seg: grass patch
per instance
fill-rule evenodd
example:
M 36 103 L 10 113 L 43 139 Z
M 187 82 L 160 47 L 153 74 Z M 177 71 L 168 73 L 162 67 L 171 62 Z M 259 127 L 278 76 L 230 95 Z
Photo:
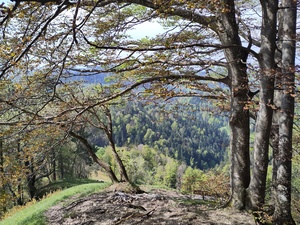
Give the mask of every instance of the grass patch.
M 73 187 L 84 184 L 96 183 L 100 183 L 99 182 L 95 180 L 85 179 L 63 179 L 49 184 L 39 189 L 36 195 L 39 197 L 37 198 L 41 198 L 49 193 L 59 190 L 65 189 Z
M 46 196 L 41 201 L 28 203 L 27 205 L 16 209 L 7 216 L 4 220 L 0 222 L 0 225 L 46 225 L 46 219 L 43 214 L 47 209 L 63 200 L 75 195 L 78 195 L 78 197 L 82 197 L 92 193 L 98 192 L 111 184 L 107 183 L 93 183 L 88 183 L 77 185 L 61 191 L 57 191 Z M 78 184 L 79 180 L 74 182 Z

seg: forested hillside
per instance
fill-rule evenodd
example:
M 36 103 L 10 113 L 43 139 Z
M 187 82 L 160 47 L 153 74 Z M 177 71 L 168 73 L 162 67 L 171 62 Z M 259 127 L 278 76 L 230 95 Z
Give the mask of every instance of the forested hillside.
M 158 108 L 153 107 L 153 105 L 144 105 L 140 103 L 131 103 L 126 105 L 123 110 L 117 110 L 113 113 L 115 118 L 114 125 L 115 141 L 118 146 L 123 146 L 144 144 L 153 147 L 159 152 L 176 159 L 184 161 L 188 165 L 201 169 L 205 169 L 212 168 L 223 160 L 225 155 L 226 149 L 229 144 L 229 136 L 225 129 L 228 124 L 228 118 L 225 116 L 218 116 L 206 111 L 196 110 L 197 111 L 188 110 L 184 113 L 171 112 L 167 113 Z M 189 103 L 189 105 L 181 105 L 182 107 L 199 108 L 208 108 L 208 103 L 204 101 L 202 102 L 194 98 L 195 99 L 186 100 L 185 104 Z
M 297 56 L 299 44 L 299 3 L 294 0 L 237 1 L 233 0 L 220 1 L 154 0 L 141 1 L 137 0 L 12 0 L 10 4 L 0 4 L 0 49 L 0 197 L 0 212 L 35 198 L 37 190 L 42 185 L 70 175 L 86 177 L 87 155 L 104 170 L 114 184 L 126 182 L 133 185 L 122 158 L 121 149 L 131 150 L 135 145 L 146 146 L 165 154 L 179 165 L 183 159 L 190 166 L 185 172 L 216 166 L 223 159 L 226 146 L 230 151 L 230 183 L 230 200 L 227 206 L 239 210 L 244 210 L 269 216 L 273 225 L 296 225 L 294 218 L 294 201 L 299 202 L 298 182 L 294 172 L 299 168 L 298 135 L 296 104 L 299 100 L 299 60 Z M 228 129 L 221 117 L 208 117 L 201 104 L 197 103 L 194 111 L 189 108 L 182 108 L 181 104 L 172 104 L 175 99 L 192 96 L 217 101 L 228 114 Z M 97 146 L 108 146 L 114 162 L 96 154 Z M 164 29 L 153 29 L 154 33 L 148 36 L 149 26 L 153 22 Z M 164 171 L 174 172 L 171 163 L 165 163 Z M 186 180 L 188 188 L 196 176 L 192 173 Z M 130 31 L 136 31 L 144 36 L 135 38 Z M 224 130 L 230 130 L 230 142 L 228 147 L 228 139 Z M 70 158 L 67 170 L 63 157 Z M 184 100 L 183 105 L 196 105 Z M 96 84 L 91 87 L 83 81 Z M 163 104 L 165 109 L 153 106 Z M 138 171 L 134 163 L 132 169 Z

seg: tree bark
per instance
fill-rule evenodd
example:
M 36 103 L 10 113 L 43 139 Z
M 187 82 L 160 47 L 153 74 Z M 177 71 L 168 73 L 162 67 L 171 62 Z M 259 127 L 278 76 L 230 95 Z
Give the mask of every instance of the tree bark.
M 231 159 L 231 181 L 232 205 L 234 208 L 241 209 L 245 208 L 245 204 L 246 190 L 250 182 L 250 167 L 249 144 L 249 137 L 250 133 L 249 128 L 249 111 L 247 105 L 249 89 L 248 84 L 246 60 L 247 60 L 248 52 L 242 48 L 241 42 L 238 31 L 238 27 L 235 16 L 235 9 L 234 0 L 226 0 L 223 4 L 227 7 L 221 15 L 220 13 L 219 22 L 219 30 L 218 34 L 223 45 L 228 46 L 237 46 L 224 49 L 226 60 L 228 63 L 228 72 L 231 83 L 231 113 L 230 117 L 231 139 L 230 143 Z
M 65 178 L 64 162 L 63 158 L 63 155 L 60 151 L 59 155 L 59 159 L 57 160 L 59 160 L 58 164 L 59 162 L 60 174 L 60 178 L 63 179 Z
M 118 164 L 121 176 L 121 181 L 122 179 L 123 178 L 126 182 L 130 183 L 130 181 L 127 172 L 123 163 L 119 155 L 116 150 L 114 138 L 113 140 L 113 134 L 112 119 L 111 114 L 108 108 L 105 108 L 105 113 L 108 119 L 108 126 L 104 129 L 109 141 L 110 145 L 111 146 L 114 157 Z
M 28 158 L 28 159 L 25 163 L 25 165 L 28 171 L 26 176 L 28 191 L 31 199 L 33 199 L 35 197 L 37 189 L 36 189 L 35 185 L 36 181 L 36 177 L 33 164 L 33 158 Z
M 276 39 L 277 33 L 277 16 L 278 0 L 261 0 L 262 12 L 261 41 L 261 46 L 259 58 L 260 66 L 260 85 L 259 110 L 255 125 L 255 135 L 252 170 L 250 186 L 249 185 L 248 193 L 250 201 L 248 206 L 254 210 L 260 209 L 264 205 L 266 186 L 266 180 L 268 168 L 269 138 L 272 123 L 274 84 L 276 67 L 275 62 Z
M 4 155 L 3 144 L 3 140 L 0 139 L 0 174 L 3 174 L 4 172 Z
M 297 0 L 283 0 L 282 3 L 283 17 L 283 29 L 282 52 L 282 89 L 281 112 L 279 119 L 279 138 L 277 162 L 278 164 L 275 187 L 276 188 L 275 205 L 275 210 L 273 216 L 273 224 L 280 225 L 295 224 L 291 215 L 291 186 L 292 164 L 292 133 L 293 129 L 294 107 L 295 79 L 295 60 L 296 36 Z
M 52 177 L 53 175 L 53 181 L 56 181 L 57 179 L 56 163 L 56 154 L 54 149 L 52 149 L 52 161 L 53 173 Z
M 89 155 L 92 157 L 93 161 L 100 165 L 108 174 L 113 183 L 119 183 L 119 181 L 112 169 L 109 165 L 99 159 L 95 153 L 94 154 L 93 149 L 92 147 L 87 140 L 83 137 L 77 134 L 72 131 L 70 131 L 69 134 L 77 139 L 85 146 L 87 150 Z
M 278 166 L 278 154 L 279 136 L 279 125 L 274 121 L 271 128 L 270 143 L 270 144 L 272 148 L 272 178 L 271 197 L 271 205 L 273 205 L 274 206 L 276 199 L 277 194 L 276 189 L 276 185 Z
M 281 41 L 277 41 L 277 50 L 275 53 L 275 61 L 277 65 L 276 78 L 275 76 L 274 99 L 274 108 L 272 122 L 270 137 L 270 145 L 272 148 L 272 175 L 271 198 L 271 205 L 275 206 L 276 196 L 277 196 L 276 189 L 276 183 L 278 167 L 279 135 L 279 120 L 281 104 L 282 96 L 282 92 L 279 87 L 282 87 L 282 83 L 281 79 L 282 79 L 281 73 L 282 61 L 282 45 Z M 282 41 L 283 37 L 283 22 L 282 18 L 283 14 L 282 10 L 278 10 L 278 35 L 277 39 Z

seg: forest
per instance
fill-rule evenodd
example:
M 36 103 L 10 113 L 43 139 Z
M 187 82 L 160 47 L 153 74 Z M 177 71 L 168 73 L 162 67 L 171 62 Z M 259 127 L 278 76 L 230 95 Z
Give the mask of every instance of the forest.
M 214 167 L 224 161 L 229 144 L 229 136 L 227 132 L 228 122 L 228 117 L 224 116 L 222 117 L 206 111 L 207 103 L 202 103 L 194 99 L 190 99 L 184 106 L 179 101 L 176 106 L 182 105 L 189 114 L 184 112 L 180 113 L 178 109 L 167 113 L 159 111 L 161 109 L 156 109 L 152 106 L 144 106 L 141 104 L 136 104 L 126 105 L 124 110 L 118 112 L 115 116 L 116 117 L 114 125 L 115 139 L 117 146 L 135 145 L 136 146 L 140 144 L 147 145 L 157 150 L 157 151 L 180 161 L 184 161 L 188 165 L 203 170 Z M 203 108 L 203 111 L 197 110 L 193 112 L 193 108 Z
M 3 212 L 16 205 L 21 205 L 30 200 L 38 199 L 43 185 L 67 177 L 88 178 L 91 166 L 97 166 L 113 184 L 125 182 L 133 187 L 148 181 L 153 184 L 160 183 L 189 193 L 199 189 L 199 180 L 208 185 L 214 180 L 225 180 L 228 199 L 226 206 L 235 210 L 267 213 L 274 225 L 293 225 L 298 221 L 299 183 L 299 155 L 298 96 L 299 90 L 298 51 L 299 37 L 298 0 L 253 0 L 249 1 L 219 0 L 190 1 L 184 0 L 13 0 L 0 5 L 0 177 L 0 204 Z M 146 24 L 155 24 L 162 27 L 149 36 Z

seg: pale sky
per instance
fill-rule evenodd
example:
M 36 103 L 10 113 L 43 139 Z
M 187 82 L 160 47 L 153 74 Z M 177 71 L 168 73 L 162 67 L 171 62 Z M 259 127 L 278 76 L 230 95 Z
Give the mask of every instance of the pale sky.
M 128 34 L 132 36 L 133 39 L 140 39 L 146 37 L 155 37 L 155 35 L 156 35 L 163 32 L 164 30 L 164 29 L 159 23 L 153 22 L 144 22 L 144 23 L 137 26 L 136 27 L 136 28 L 127 32 Z
M 9 3 L 13 3 L 9 0 L 0 0 L 0 3 L 5 3 L 5 4 Z

